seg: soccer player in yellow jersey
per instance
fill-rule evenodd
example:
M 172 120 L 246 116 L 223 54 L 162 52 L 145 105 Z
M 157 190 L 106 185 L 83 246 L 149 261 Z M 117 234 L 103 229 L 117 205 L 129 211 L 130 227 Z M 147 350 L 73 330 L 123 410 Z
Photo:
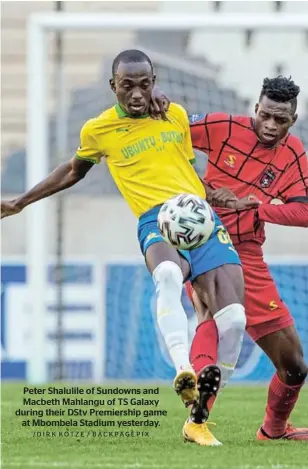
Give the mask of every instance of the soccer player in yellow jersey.
M 229 358 L 230 366 L 235 366 L 239 355 L 246 323 L 243 301 L 244 288 L 240 261 L 220 220 L 216 217 L 216 226 L 213 234 L 206 244 L 192 251 L 178 251 L 163 241 L 157 225 L 157 216 L 161 205 L 170 198 L 184 192 L 205 197 L 205 190 L 192 165 L 194 159 L 188 119 L 185 110 L 177 104 L 171 104 L 167 113 L 167 119 L 152 119 L 148 114 L 155 78 L 151 61 L 144 53 L 136 50 L 129 50 L 121 53 L 114 60 L 110 85 L 117 98 L 118 103 L 98 116 L 86 122 L 81 131 L 80 144 L 75 157 L 57 168 L 43 181 L 15 200 L 2 203 L 2 218 L 17 213 L 30 204 L 72 186 L 82 179 L 93 165 L 104 159 L 116 184 L 135 215 L 139 218 L 138 237 L 148 270 L 152 274 L 157 294 L 157 317 L 159 326 L 176 369 L 174 388 L 186 405 L 192 405 L 191 415 L 184 425 L 183 432 L 185 439 L 204 445 L 216 445 L 220 444 L 209 431 L 205 423 L 208 417 L 207 403 L 211 397 L 217 393 L 220 381 L 220 369 L 215 365 L 210 365 L 203 369 L 197 378 L 190 363 L 187 328 L 187 318 L 181 303 L 182 284 L 187 278 L 191 280 L 196 291 L 209 307 L 225 336 L 229 336 L 230 351 Z M 193 356 L 203 356 L 206 352 L 206 331 L 204 331 L 204 342 Z

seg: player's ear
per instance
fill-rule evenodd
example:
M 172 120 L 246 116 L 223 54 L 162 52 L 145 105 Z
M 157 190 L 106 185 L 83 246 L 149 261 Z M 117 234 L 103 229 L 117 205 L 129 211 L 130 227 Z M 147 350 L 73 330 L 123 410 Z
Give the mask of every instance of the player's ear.
M 298 118 L 298 114 L 294 114 L 294 115 L 292 119 L 292 125 L 294 125 Z
M 153 75 L 152 81 L 153 85 L 156 83 L 156 75 Z
M 109 81 L 110 87 L 111 89 L 115 94 L 116 90 L 114 78 L 111 78 Z
M 255 114 L 257 114 L 259 107 L 259 103 L 256 103 L 255 106 Z

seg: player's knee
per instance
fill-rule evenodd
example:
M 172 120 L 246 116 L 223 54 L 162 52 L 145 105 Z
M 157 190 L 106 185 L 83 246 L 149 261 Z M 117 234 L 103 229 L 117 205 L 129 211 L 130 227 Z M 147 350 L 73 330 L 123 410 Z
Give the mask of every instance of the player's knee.
M 216 322 L 224 323 L 225 326 L 224 329 L 229 331 L 237 336 L 243 336 L 245 331 L 246 323 L 246 318 L 244 306 L 238 303 L 228 305 L 221 310 L 216 313 L 214 317 Z
M 155 284 L 157 294 L 163 293 L 168 296 L 176 294 L 180 297 L 182 292 L 183 276 L 181 269 L 175 262 L 169 261 L 163 261 L 154 269 L 153 274 L 153 280 Z
M 298 385 L 304 382 L 308 374 L 308 369 L 303 357 L 302 354 L 296 354 L 296 355 L 287 359 L 282 362 L 278 369 L 278 373 L 286 384 L 291 385 Z
M 214 317 L 218 331 L 219 340 L 218 359 L 218 364 L 221 368 L 223 386 L 227 383 L 234 370 L 239 357 L 242 345 L 246 322 L 245 311 L 243 306 L 237 303 L 233 303 L 225 307 L 216 313 Z

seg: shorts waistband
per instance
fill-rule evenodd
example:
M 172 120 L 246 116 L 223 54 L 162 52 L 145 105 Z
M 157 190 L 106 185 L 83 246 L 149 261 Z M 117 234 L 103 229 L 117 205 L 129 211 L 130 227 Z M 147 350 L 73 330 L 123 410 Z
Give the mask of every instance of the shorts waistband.
M 139 221 L 142 221 L 144 219 L 154 215 L 158 214 L 158 213 L 160 209 L 163 204 L 162 204 L 155 206 L 144 213 L 139 217 Z

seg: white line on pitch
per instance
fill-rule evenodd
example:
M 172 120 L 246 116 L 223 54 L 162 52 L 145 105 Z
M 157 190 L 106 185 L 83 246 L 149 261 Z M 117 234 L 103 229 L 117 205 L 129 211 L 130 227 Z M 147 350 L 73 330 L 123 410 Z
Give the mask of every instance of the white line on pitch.
M 77 464 L 73 462 L 69 463 L 69 462 L 41 462 L 37 461 L 3 462 L 3 466 L 20 467 L 35 467 L 58 468 L 84 468 L 84 464 Z M 301 467 L 297 466 L 275 465 L 264 467 L 266 466 L 254 466 L 246 465 L 241 467 L 238 467 L 238 469 L 296 469 L 308 469 L 308 466 L 303 466 Z M 121 461 L 121 469 L 163 469 L 161 465 L 155 464 L 144 464 L 140 463 L 124 464 L 123 465 Z M 113 463 L 108 463 L 103 461 L 99 463 L 88 463 L 89 469 L 111 468 L 115 468 L 119 462 L 115 459 Z M 203 466 L 197 465 L 191 465 L 189 469 L 199 469 Z M 168 464 L 169 469 L 182 469 L 182 466 L 171 466 Z

